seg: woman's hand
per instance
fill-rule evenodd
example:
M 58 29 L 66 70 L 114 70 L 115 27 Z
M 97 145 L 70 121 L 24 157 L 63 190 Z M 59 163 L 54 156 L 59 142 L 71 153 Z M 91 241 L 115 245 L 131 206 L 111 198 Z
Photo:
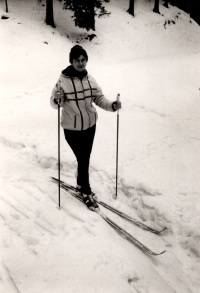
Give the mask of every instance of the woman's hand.
M 58 90 L 54 93 L 54 101 L 56 104 L 60 104 L 62 102 L 64 97 L 64 93 Z
M 113 106 L 114 110 L 118 110 L 122 108 L 122 106 L 121 102 L 116 100 L 116 101 L 113 102 Z

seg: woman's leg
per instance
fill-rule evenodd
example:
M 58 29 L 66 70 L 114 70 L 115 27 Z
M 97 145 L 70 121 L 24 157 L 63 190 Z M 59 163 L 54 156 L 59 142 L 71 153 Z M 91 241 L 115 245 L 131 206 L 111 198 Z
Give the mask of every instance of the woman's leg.
M 86 130 L 82 131 L 76 131 L 68 130 L 64 129 L 65 137 L 68 143 L 75 155 L 78 163 L 78 169 L 77 184 L 81 186 L 81 189 L 83 193 L 90 194 L 91 190 L 89 180 L 89 168 L 90 156 L 92 149 L 95 134 L 96 126 L 95 124 L 94 126 Z

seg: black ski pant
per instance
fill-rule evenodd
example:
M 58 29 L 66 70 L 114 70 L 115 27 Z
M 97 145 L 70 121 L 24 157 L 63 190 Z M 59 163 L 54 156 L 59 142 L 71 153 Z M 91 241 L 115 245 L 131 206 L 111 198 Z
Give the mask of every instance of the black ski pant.
M 77 179 L 77 184 L 81 186 L 81 188 L 82 192 L 86 194 L 90 194 L 91 190 L 89 180 L 89 168 L 90 156 L 92 149 L 95 134 L 96 128 L 96 124 L 90 128 L 86 130 L 81 131 L 77 131 L 64 129 L 64 132 L 65 138 L 72 150 L 76 157 L 78 165 L 77 172 L 78 170 Z

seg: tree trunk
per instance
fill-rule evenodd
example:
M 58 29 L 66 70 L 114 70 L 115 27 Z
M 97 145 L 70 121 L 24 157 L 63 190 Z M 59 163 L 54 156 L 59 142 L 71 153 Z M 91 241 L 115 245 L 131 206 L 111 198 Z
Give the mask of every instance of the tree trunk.
M 192 17 L 200 26 L 200 4 L 199 0 L 194 0 L 192 4 L 190 15 L 191 19 Z
M 134 16 L 134 0 L 130 0 L 129 3 L 129 9 L 127 11 L 128 13 Z
M 47 25 L 51 25 L 54 29 L 56 27 L 54 22 L 53 9 L 53 0 L 46 0 L 46 23 Z
M 155 0 L 155 5 L 153 11 L 153 12 L 158 13 L 160 14 L 159 9 L 159 0 Z
M 164 6 L 167 8 L 169 8 L 168 3 L 170 1 L 166 0 L 164 2 Z
M 8 5 L 7 0 L 5 0 L 6 7 L 6 11 L 8 14 Z
M 94 5 L 94 1 L 89 1 L 89 12 L 90 16 L 89 14 L 88 24 L 88 28 L 91 28 L 94 32 L 95 30 L 95 12 Z
M 169 1 L 172 6 L 175 6 L 175 1 L 173 0 L 171 0 Z

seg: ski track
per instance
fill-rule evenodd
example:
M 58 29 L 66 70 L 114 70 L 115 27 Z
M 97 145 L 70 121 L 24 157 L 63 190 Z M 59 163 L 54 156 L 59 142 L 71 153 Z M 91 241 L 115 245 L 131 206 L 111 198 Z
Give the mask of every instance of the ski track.
M 39 246 L 41 242 L 49 243 L 60 234 L 65 238 L 67 236 L 73 239 L 71 231 L 67 229 L 67 223 L 72 219 L 73 230 L 75 234 L 81 222 L 82 228 L 81 234 L 88 233 L 94 237 L 96 236 L 96 231 L 95 226 L 101 221 L 96 214 L 87 213 L 87 209 L 82 213 L 77 213 L 78 209 L 82 210 L 83 206 L 69 195 L 64 192 L 61 193 L 62 197 L 62 209 L 55 211 L 57 203 L 55 193 L 57 196 L 57 186 L 50 181 L 49 177 L 55 173 L 56 158 L 39 157 L 35 147 L 26 149 L 25 144 L 11 142 L 5 139 L 0 140 L 7 148 L 12 148 L 12 163 L 18 168 L 23 171 L 22 175 L 16 178 L 12 185 L 5 184 L 6 196 L 0 198 L 1 206 L 5 206 L 6 213 L 0 213 L 4 226 L 8 227 L 14 237 L 20 239 L 26 247 L 32 256 L 37 257 L 41 254 Z M 119 199 L 114 202 L 112 197 L 114 181 L 113 178 L 103 171 L 98 171 L 91 167 L 91 179 L 94 184 L 94 189 L 101 185 L 100 195 L 108 195 L 107 200 L 117 208 L 119 204 L 128 207 L 130 212 L 136 214 L 141 221 L 148 217 L 147 223 L 153 225 L 155 223 L 170 227 L 169 221 L 154 208 L 144 203 L 143 196 L 153 196 L 149 192 L 143 189 L 135 189 L 134 187 L 126 186 L 121 180 L 119 183 Z M 184 273 L 179 274 L 181 276 L 177 281 L 177 276 L 173 277 L 167 269 L 172 263 L 176 270 L 180 272 L 180 264 L 176 258 L 172 251 L 172 246 L 168 241 L 172 232 L 169 228 L 162 237 L 154 238 L 149 236 L 149 246 L 155 247 L 159 250 L 163 246 L 167 246 L 167 253 L 161 257 L 161 260 L 150 258 L 152 266 L 162 279 L 169 284 L 170 289 L 165 292 L 179 292 L 173 289 L 178 281 L 182 293 L 187 293 L 191 292 L 187 287 L 183 277 Z M 75 163 L 62 162 L 62 176 L 64 181 L 74 181 L 74 170 L 77 168 Z M 139 277 L 127 277 L 127 282 L 133 292 L 139 292 L 144 284 L 144 280 L 141 281 Z M 112 215 L 115 221 L 120 221 L 124 228 L 138 234 L 140 236 L 145 233 L 127 222 L 122 220 L 117 216 L 106 210 L 106 213 Z M 11 292 L 19 292 L 8 270 L 6 270 L 13 288 Z M 7 233 L 4 238 L 4 250 L 9 247 L 9 239 Z M 32 163 L 37 168 L 37 172 L 29 174 Z M 112 229 L 109 230 L 115 238 L 117 233 Z M 118 241 L 125 241 L 122 237 L 118 236 Z M 54 218 L 58 213 L 60 220 Z M 69 208 L 72 204 L 75 208 Z M 168 264 L 165 268 L 164 262 Z M 54 210 L 51 217 L 52 208 Z M 15 276 L 16 280 L 20 277 Z M 25 201 L 28 196 L 29 200 Z M 48 190 L 51 190 L 50 195 Z
M 10 273 L 10 272 L 3 262 L 0 262 L 0 292 L 4 293 L 11 293 L 9 292 L 16 293 L 20 293 L 20 292 L 15 283 Z

